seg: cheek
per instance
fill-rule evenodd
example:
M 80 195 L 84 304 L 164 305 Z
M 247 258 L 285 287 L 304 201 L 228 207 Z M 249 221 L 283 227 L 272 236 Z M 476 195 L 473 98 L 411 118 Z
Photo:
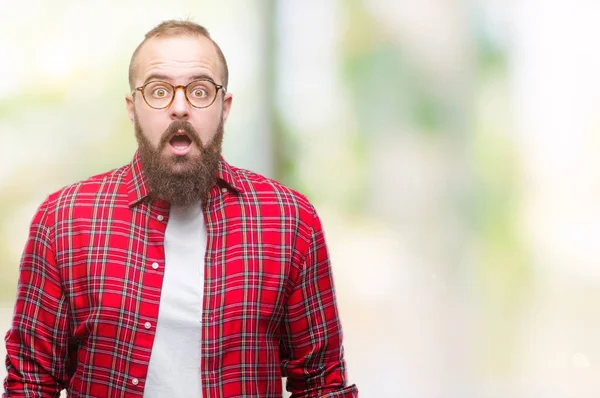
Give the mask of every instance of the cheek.
M 193 123 L 194 127 L 198 133 L 203 142 L 210 141 L 215 134 L 220 122 L 222 116 L 220 111 L 216 112 L 212 112 L 209 114 L 199 115 Z
M 138 114 L 138 119 L 142 132 L 151 143 L 155 146 L 158 144 L 163 133 L 168 126 L 168 122 L 162 121 L 158 115 L 146 114 Z

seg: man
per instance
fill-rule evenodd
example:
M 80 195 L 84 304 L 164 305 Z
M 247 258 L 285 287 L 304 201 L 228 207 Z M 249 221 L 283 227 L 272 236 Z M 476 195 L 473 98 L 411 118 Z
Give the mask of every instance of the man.
M 267 178 L 229 165 L 221 156 L 223 128 L 231 107 L 232 95 L 227 92 L 228 70 L 224 55 L 205 29 L 191 22 L 166 21 L 151 30 L 132 55 L 129 72 L 131 92 L 125 99 L 139 146 L 131 164 L 51 193 L 35 214 L 21 262 L 17 300 L 12 325 L 6 337 L 8 375 L 4 383 L 5 397 L 56 396 L 65 387 L 72 397 L 282 397 L 281 376 L 287 376 L 287 388 L 295 397 L 357 397 L 356 386 L 347 386 L 341 333 L 330 265 L 321 224 L 315 210 L 305 197 Z

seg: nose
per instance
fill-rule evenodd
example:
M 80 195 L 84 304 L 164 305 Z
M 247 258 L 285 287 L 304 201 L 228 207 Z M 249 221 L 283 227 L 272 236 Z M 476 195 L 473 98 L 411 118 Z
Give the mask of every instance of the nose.
M 190 106 L 185 96 L 185 92 L 183 87 L 176 87 L 175 90 L 174 97 L 170 109 L 170 116 L 172 120 L 187 120 L 189 117 Z

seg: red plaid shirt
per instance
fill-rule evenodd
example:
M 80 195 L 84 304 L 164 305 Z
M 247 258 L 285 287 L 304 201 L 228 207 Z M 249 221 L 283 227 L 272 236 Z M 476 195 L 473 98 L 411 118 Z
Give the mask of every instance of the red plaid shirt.
M 56 396 L 64 387 L 72 397 L 118 397 L 143 395 L 158 314 L 165 259 L 163 243 L 170 210 L 167 203 L 150 199 L 137 153 L 131 164 L 62 189 L 48 198 L 35 214 L 21 262 L 15 316 L 6 337 L 8 375 L 4 384 L 6 397 Z M 274 181 L 248 171 L 232 167 L 222 159 L 217 181 L 203 207 L 208 239 L 205 264 L 204 292 L 202 322 L 201 376 L 204 397 L 282 397 L 281 375 L 286 376 L 288 389 L 297 397 L 357 397 L 356 386 L 347 386 L 341 330 L 328 254 L 319 218 L 306 198 Z

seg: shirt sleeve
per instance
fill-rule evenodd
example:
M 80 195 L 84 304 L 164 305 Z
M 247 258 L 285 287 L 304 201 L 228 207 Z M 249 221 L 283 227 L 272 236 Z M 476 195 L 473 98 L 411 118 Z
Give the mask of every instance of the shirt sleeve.
M 316 212 L 312 209 L 312 226 L 306 254 L 296 283 L 289 297 L 282 325 L 280 352 L 282 376 L 287 377 L 287 390 L 292 393 L 292 398 L 333 397 L 358 397 L 358 391 L 355 385 L 347 386 L 346 368 L 343 351 L 341 326 L 339 318 L 329 257 L 321 224 Z
M 58 397 L 67 380 L 67 338 L 68 334 L 67 303 L 61 285 L 51 234 L 51 228 L 48 221 L 48 200 L 40 206 L 31 223 L 29 236 L 21 259 L 16 302 L 11 326 L 5 337 L 7 354 L 6 359 L 7 376 L 4 382 L 4 397 Z

